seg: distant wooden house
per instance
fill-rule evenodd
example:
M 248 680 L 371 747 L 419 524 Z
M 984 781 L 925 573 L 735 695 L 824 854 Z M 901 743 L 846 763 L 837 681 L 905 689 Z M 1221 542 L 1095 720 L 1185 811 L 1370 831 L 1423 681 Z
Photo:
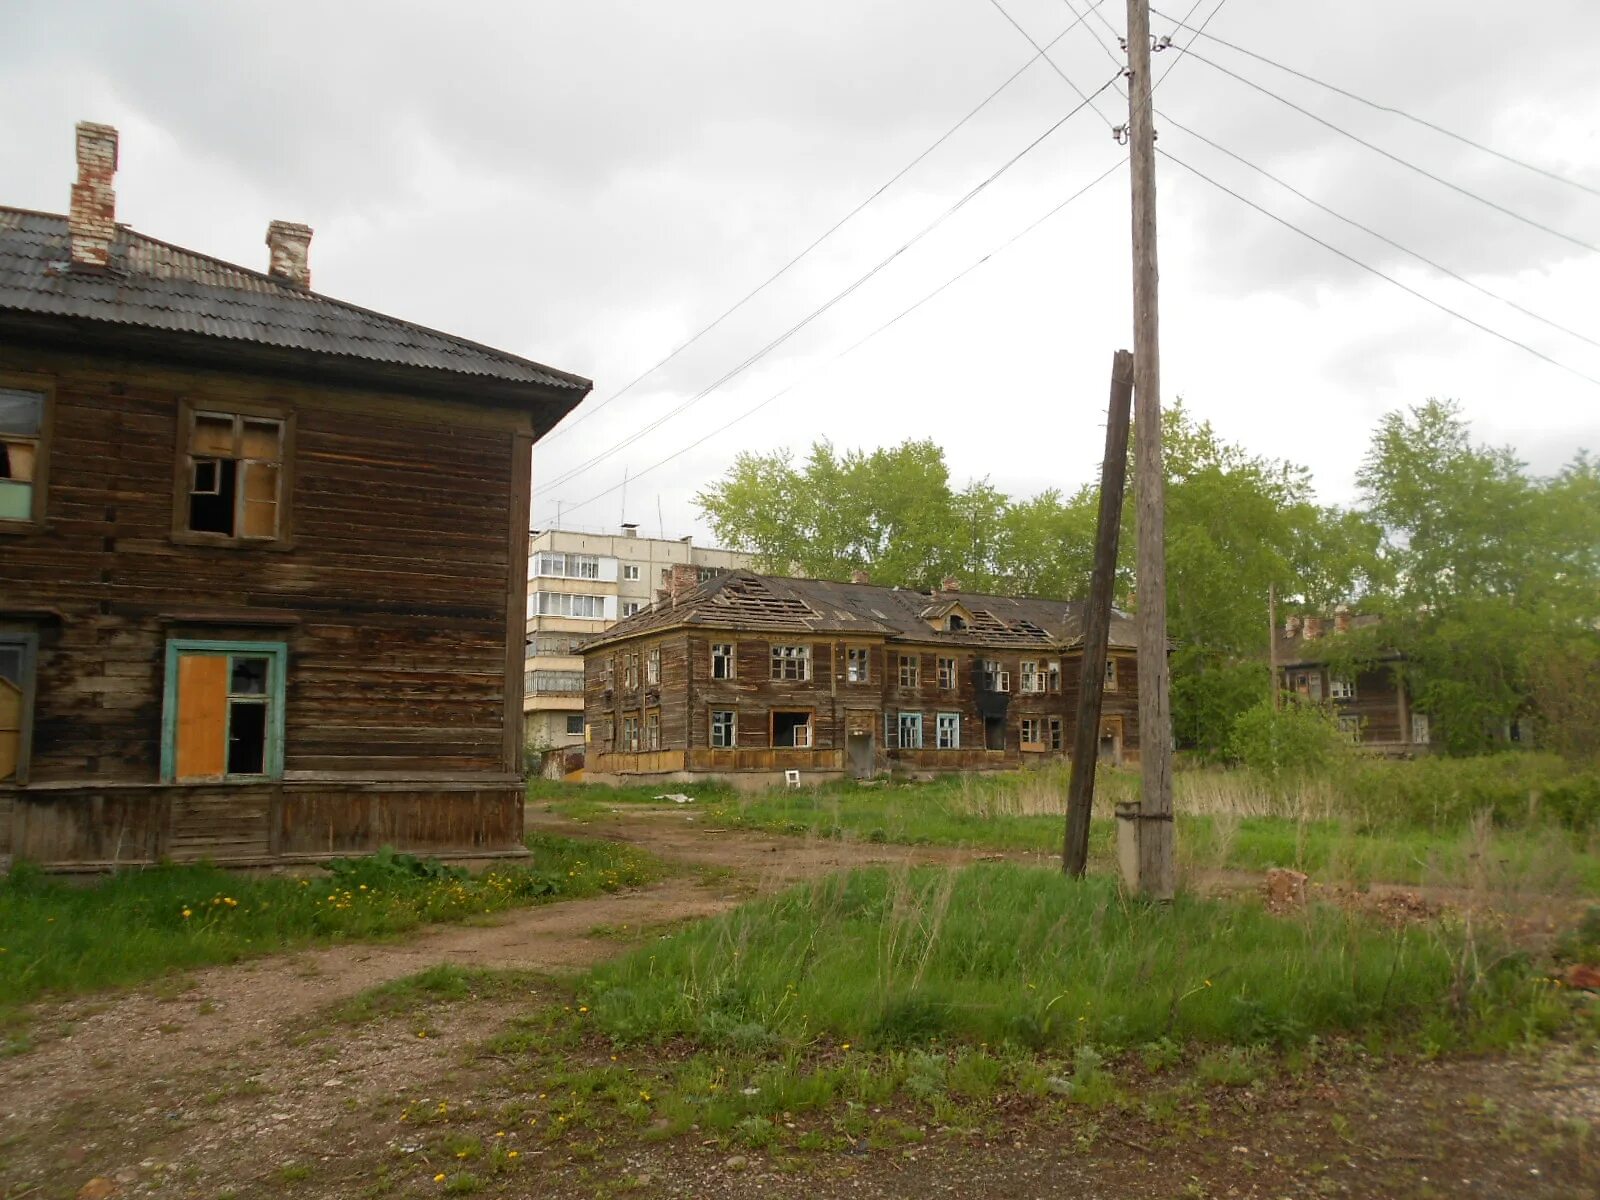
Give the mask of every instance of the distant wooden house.
M 804 778 L 863 777 L 891 769 L 915 772 L 1003 769 L 1064 758 L 1072 743 L 1081 669 L 1081 603 L 964 592 L 953 579 L 933 593 L 872 585 L 765 576 L 738 569 L 701 584 L 691 576 L 672 581 L 654 607 L 621 623 L 584 647 L 589 778 L 603 781 L 642 776 L 666 779 L 718 776 L 759 786 L 797 770 Z M 1139 751 L 1133 621 L 1117 613 L 1111 627 L 1100 744 L 1102 757 L 1113 762 L 1137 762 Z
M 1428 752 L 1431 737 L 1428 716 L 1414 708 L 1405 686 L 1400 653 L 1389 651 L 1362 660 L 1359 666 L 1344 671 L 1328 664 L 1338 647 L 1337 639 L 1354 629 L 1375 627 L 1381 619 L 1371 615 L 1355 615 L 1341 609 L 1331 618 L 1291 615 L 1275 633 L 1275 653 L 1281 691 L 1304 702 L 1330 705 L 1341 730 L 1352 742 L 1373 753 L 1401 756 Z
M 86 866 L 191 859 L 254 863 L 397 846 L 455 853 L 519 850 L 522 829 L 521 738 L 530 446 L 590 390 L 588 380 L 311 291 L 305 226 L 271 224 L 269 271 L 255 272 L 137 234 L 113 219 L 116 130 L 86 123 L 77 128 L 79 172 L 68 217 L 0 207 L 0 853 L 56 865 Z

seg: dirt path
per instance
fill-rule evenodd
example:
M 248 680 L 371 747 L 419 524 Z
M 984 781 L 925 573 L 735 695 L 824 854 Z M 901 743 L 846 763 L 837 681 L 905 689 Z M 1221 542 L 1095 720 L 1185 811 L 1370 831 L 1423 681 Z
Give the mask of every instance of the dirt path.
M 443 963 L 560 972 L 581 969 L 622 950 L 616 934 L 719 913 L 751 896 L 841 869 L 869 864 L 958 863 L 1002 855 L 720 831 L 692 810 L 628 810 L 585 824 L 529 811 L 529 827 L 627 841 L 679 865 L 685 873 L 637 891 L 516 911 L 481 925 L 435 927 L 400 942 L 333 946 L 207 970 L 140 990 L 41 1006 L 39 1046 L 0 1063 L 0 1199 L 71 1200 L 90 1179 L 108 1180 L 119 1196 L 203 1198 L 383 1194 L 386 1162 L 410 1179 L 433 1177 L 415 1169 L 425 1138 L 408 1144 L 399 1114 L 417 1104 L 469 1111 L 495 1093 L 497 1064 L 469 1051 L 541 1003 L 534 995 L 493 995 L 433 1006 L 411 1017 L 329 1027 L 327 1010 L 363 990 Z M 1179 1194 L 1186 1177 L 1148 1154 L 1122 1172 L 1086 1171 L 1073 1141 L 1018 1132 L 1017 1143 L 908 1151 L 902 1156 L 821 1156 L 809 1178 L 775 1175 L 753 1161 L 748 1173 L 698 1145 L 641 1146 L 608 1163 L 543 1163 L 536 1190 L 543 1195 L 593 1196 L 647 1187 L 668 1195 L 852 1197 L 949 1194 L 1127 1196 Z M 1441 1096 L 1456 1103 L 1469 1089 L 1511 1105 L 1539 1094 L 1529 1068 L 1470 1065 L 1393 1084 L 1418 1089 L 1417 1114 Z M 1600 1068 L 1575 1063 L 1551 1092 L 1564 1120 L 1600 1119 Z M 1246 1106 L 1218 1159 L 1230 1172 L 1243 1145 L 1260 1136 L 1262 1156 L 1279 1149 Z M 1182 1194 L 1310 1195 L 1271 1173 L 1236 1189 Z M 1495 1121 L 1446 1114 L 1426 1118 L 1483 1137 Z M 1531 1157 L 1516 1179 L 1539 1180 L 1540 1164 Z M 1541 1186 L 1540 1195 L 1583 1194 Z M 1468 1194 L 1523 1194 L 1466 1187 Z M 524 1142 L 530 1164 L 543 1151 Z M 1378 1094 L 1373 1113 L 1391 1111 Z

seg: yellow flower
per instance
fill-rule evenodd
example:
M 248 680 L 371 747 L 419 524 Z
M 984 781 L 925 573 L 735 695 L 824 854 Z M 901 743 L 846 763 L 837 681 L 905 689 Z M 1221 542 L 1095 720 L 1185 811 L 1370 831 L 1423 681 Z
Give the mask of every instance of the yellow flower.
M 426 1038 L 426 1031 L 418 1031 L 417 1036 L 419 1038 Z
M 642 1100 L 647 1102 L 651 1100 L 650 1094 L 646 1091 L 641 1090 L 639 1095 Z
M 589 1010 L 587 1006 L 579 1006 L 578 1012 L 583 1013 L 587 1013 Z
M 193 914 L 187 908 L 183 910 L 183 918 L 186 922 Z
M 846 1042 L 841 1044 L 841 1050 L 848 1051 L 851 1047 L 851 1043 Z
M 505 1131 L 497 1131 L 494 1137 L 500 1138 L 504 1138 L 506 1135 Z
M 509 1151 L 507 1157 L 512 1159 L 519 1157 L 519 1151 L 513 1150 Z
M 434 1182 L 439 1183 L 444 1181 L 446 1177 L 444 1173 L 437 1173 L 434 1178 Z

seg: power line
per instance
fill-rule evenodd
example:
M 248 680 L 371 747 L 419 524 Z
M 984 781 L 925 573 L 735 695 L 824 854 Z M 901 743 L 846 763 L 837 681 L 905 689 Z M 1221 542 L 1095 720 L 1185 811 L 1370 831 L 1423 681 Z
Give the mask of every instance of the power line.
M 1562 325 L 1430 259 L 1395 240 L 1339 212 L 1308 195 L 1274 174 L 1180 122 L 1158 109 L 1157 114 L 1166 122 L 1265 177 L 1312 206 L 1411 257 L 1436 271 L 1489 297 L 1532 319 L 1593 346 L 1600 347 L 1600 341 Z
M 993 7 L 1036 50 L 1035 59 L 1042 57 L 1055 72 L 1079 97 L 1087 102 L 1088 97 L 1051 57 L 1046 52 L 1049 46 L 1041 46 L 1032 36 L 1003 6 L 999 0 L 989 0 Z M 1115 124 L 1095 107 L 1090 105 L 1094 112 L 1111 128 Z M 1087 16 L 1087 11 L 1083 16 L 1079 16 L 1068 29 L 1075 27 Z
M 1336 85 L 1332 84 L 1205 31 L 1209 18 L 1195 33 L 1184 52 L 1201 36 L 1233 50 L 1378 111 L 1400 117 L 1502 160 L 1572 187 L 1600 197 L 1600 189 L 1505 153 L 1401 109 L 1374 101 Z M 1187 25 L 1188 15 L 1183 20 L 1175 23 L 1181 28 L 1194 28 Z M 1152 8 L 1153 12 L 1167 20 L 1173 19 Z
M 629 391 L 709 333 L 780 278 L 933 153 L 1029 69 L 1041 56 L 1089 15 L 1086 11 L 1034 55 L 971 110 L 874 191 L 776 271 L 694 335 L 674 348 L 670 353 L 603 400 L 583 410 L 571 420 L 545 436 L 543 444 L 568 432 Z M 1091 11 L 1107 1 L 1093 0 Z
M 1242 203 L 1333 253 L 1365 271 L 1378 277 L 1432 306 L 1470 325 L 1598 387 L 1600 381 L 1524 343 L 1449 307 L 1303 229 L 1226 186 L 1169 152 L 1158 147 L 1156 152 Z
M 837 354 L 817 370 L 823 370 L 846 357 L 931 301 L 972 272 L 1022 239 L 1115 172 L 1127 160 L 1119 158 L 1108 169 L 1067 197 L 999 246 L 979 258 L 935 289 Z M 658 461 L 630 476 L 634 480 L 675 460 L 766 407 L 805 382 L 808 373 L 740 414 Z M 618 490 L 623 484 L 617 484 L 598 492 L 575 505 L 565 506 L 565 512 L 586 506 Z
M 1221 10 L 1228 0 L 1218 0 L 1216 5 L 1193 33 L 1185 49 L 1192 45 Z M 1157 79 L 1152 89 L 1160 86 L 1176 67 L 1181 60 L 1181 53 L 1165 69 Z M 1193 28 L 1185 24 L 1191 19 L 1203 0 L 1196 0 L 1185 15 L 1182 22 L 1176 22 L 1180 28 Z M 1168 20 L 1172 18 L 1162 18 Z
M 570 470 L 545 486 L 558 487 L 658 428 L 716 390 L 792 337 L 864 284 L 963 207 L 1091 102 L 1092 98 L 1107 89 L 1118 76 L 1111 76 L 1092 93 L 959 199 L 933 221 L 846 288 L 708 386 L 659 418 Z
M 1592 252 L 1600 253 L 1600 247 L 1536 221 L 1439 176 L 1349 131 L 1287 98 L 1211 60 L 1191 49 L 1186 49 L 1182 52 L 1297 111 L 1322 125 L 1404 167 L 1516 220 Z

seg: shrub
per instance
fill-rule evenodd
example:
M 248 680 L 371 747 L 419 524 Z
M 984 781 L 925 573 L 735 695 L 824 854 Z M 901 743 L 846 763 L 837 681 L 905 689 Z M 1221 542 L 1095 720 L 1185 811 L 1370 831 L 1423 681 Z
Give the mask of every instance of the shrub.
M 1349 743 L 1341 734 L 1330 711 L 1324 707 L 1290 701 L 1276 710 L 1269 701 L 1263 701 L 1242 713 L 1235 721 L 1229 744 L 1231 755 L 1246 767 L 1277 783 L 1327 770 L 1349 757 Z

